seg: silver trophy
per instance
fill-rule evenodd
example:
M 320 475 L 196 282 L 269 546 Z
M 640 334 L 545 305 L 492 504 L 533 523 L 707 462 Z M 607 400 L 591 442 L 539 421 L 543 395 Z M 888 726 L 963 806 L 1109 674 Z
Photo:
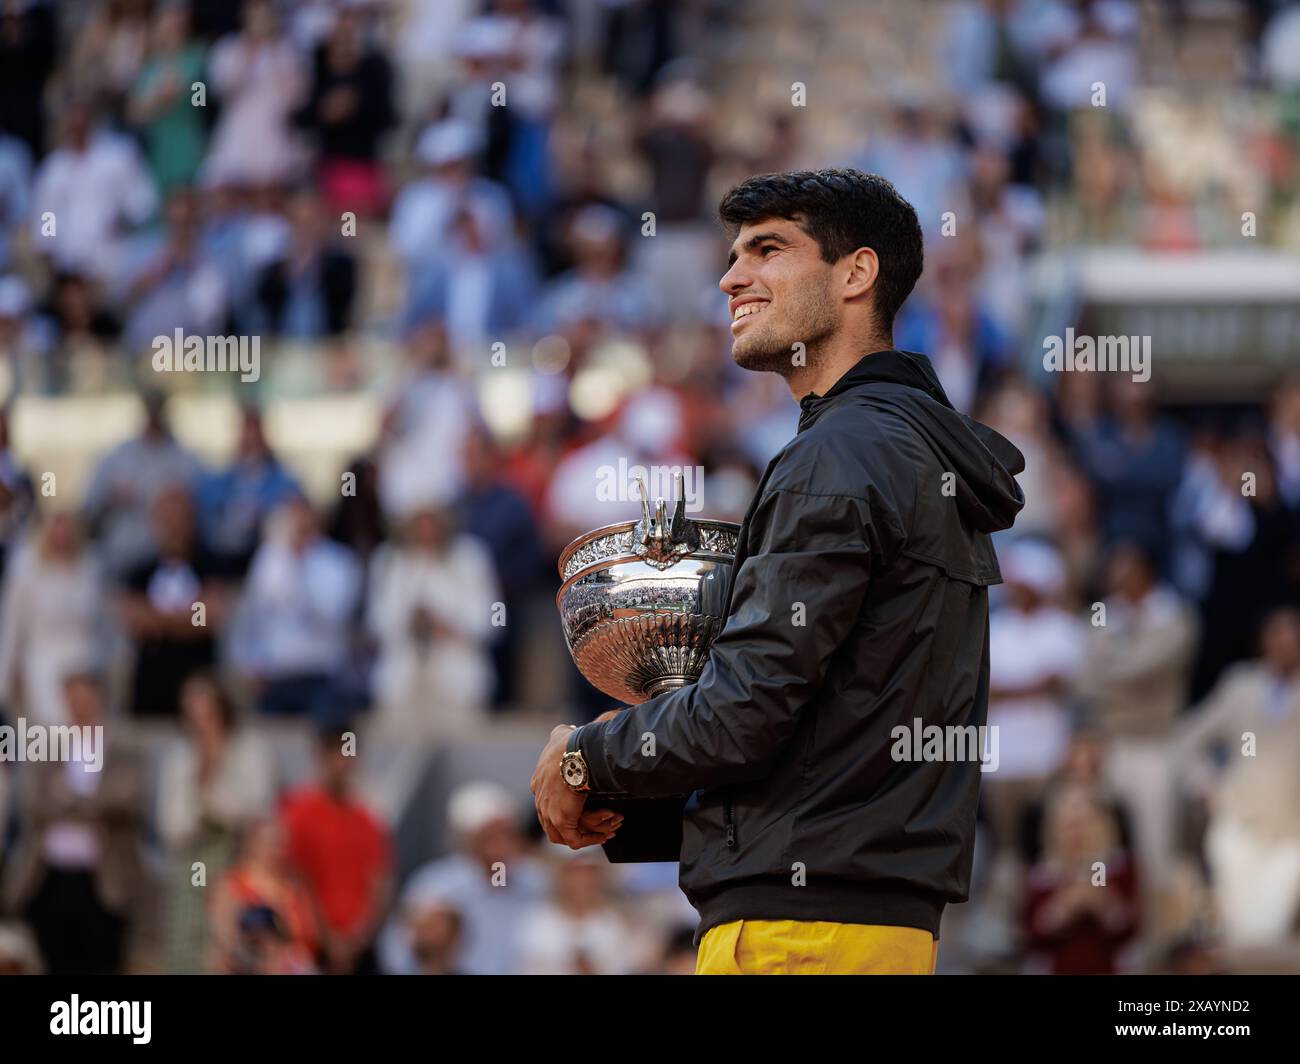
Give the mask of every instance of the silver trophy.
M 562 551 L 558 564 L 562 585 L 556 597 L 565 638 L 573 659 L 584 677 L 603 693 L 625 704 L 638 704 L 665 691 L 695 682 L 702 672 L 713 640 L 721 630 L 739 526 L 731 522 L 687 518 L 683 476 L 680 472 L 675 475 L 676 505 L 669 521 L 665 499 L 657 499 L 652 511 L 645 482 L 638 476 L 642 515 L 640 521 L 627 521 L 599 528 L 574 540 Z

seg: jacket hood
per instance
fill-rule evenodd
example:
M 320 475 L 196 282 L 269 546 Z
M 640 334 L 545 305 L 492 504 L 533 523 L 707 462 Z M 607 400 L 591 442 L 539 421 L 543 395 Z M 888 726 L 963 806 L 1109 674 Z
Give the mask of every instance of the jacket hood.
M 866 355 L 822 396 L 811 393 L 800 400 L 799 432 L 805 431 L 838 401 L 853 400 L 890 407 L 907 420 L 939 452 L 959 482 L 956 498 L 964 517 L 980 532 L 989 533 L 1009 528 L 1024 504 L 1024 496 L 1014 477 L 1025 468 L 1022 453 L 1002 435 L 953 408 L 928 358 L 915 353 L 889 349 Z

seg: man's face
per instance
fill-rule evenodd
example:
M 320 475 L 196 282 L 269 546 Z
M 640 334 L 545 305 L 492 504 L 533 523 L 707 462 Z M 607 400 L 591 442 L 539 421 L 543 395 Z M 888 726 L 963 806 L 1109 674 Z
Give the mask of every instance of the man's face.
M 839 328 L 841 307 L 832 294 L 833 266 L 822 259 L 817 243 L 792 220 L 770 219 L 743 226 L 732 245 L 729 268 L 719 285 L 728 298 L 735 363 L 746 369 L 781 373 L 786 376 L 803 361 L 796 361 L 797 344 L 804 344 L 804 354 Z
M 346 795 L 350 790 L 354 774 L 355 758 L 349 755 L 336 746 L 331 744 L 322 747 L 320 751 L 320 765 L 321 781 L 325 791 L 338 796 Z

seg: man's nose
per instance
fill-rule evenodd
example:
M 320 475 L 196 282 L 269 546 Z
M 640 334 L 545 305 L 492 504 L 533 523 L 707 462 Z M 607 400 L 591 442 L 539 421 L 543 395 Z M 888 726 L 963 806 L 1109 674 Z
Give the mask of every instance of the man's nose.
M 720 280 L 719 285 L 721 291 L 729 296 L 737 294 L 751 285 L 751 279 L 746 276 L 739 261 L 730 267 Z

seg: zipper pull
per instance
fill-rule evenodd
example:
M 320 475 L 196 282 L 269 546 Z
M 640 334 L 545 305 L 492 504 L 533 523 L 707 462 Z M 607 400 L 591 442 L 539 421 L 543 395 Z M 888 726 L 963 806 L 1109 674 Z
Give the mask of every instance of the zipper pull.
M 732 803 L 729 797 L 724 803 L 726 837 L 726 847 L 734 849 L 736 846 L 735 824 Z

